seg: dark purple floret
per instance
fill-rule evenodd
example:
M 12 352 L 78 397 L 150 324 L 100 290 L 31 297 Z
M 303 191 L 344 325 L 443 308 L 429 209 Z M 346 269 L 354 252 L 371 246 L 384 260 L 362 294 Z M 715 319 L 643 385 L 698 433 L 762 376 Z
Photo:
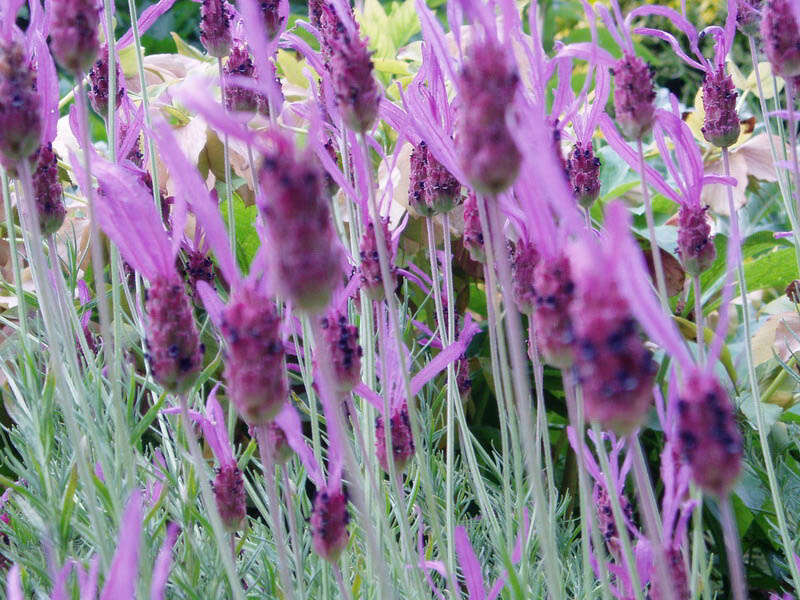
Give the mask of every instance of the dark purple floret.
M 625 52 L 623 56 L 615 65 L 613 71 L 615 81 L 614 104 L 617 122 L 623 134 L 629 139 L 640 139 L 650 130 L 654 119 L 655 109 L 654 101 L 656 96 L 653 84 L 652 76 L 649 65 L 635 55 Z
M 477 198 L 473 191 L 467 195 L 464 205 L 464 226 L 463 243 L 469 252 L 472 259 L 478 262 L 482 262 L 485 260 L 484 245 L 484 240 L 477 203 Z
M 109 60 L 108 45 L 103 45 L 100 52 L 100 56 L 91 67 L 89 71 L 90 86 L 88 95 L 93 108 L 97 114 L 103 118 L 107 118 L 109 97 Z M 119 107 L 125 92 L 123 85 L 124 81 L 123 73 L 117 61 L 117 74 L 116 78 L 117 94 L 114 106 Z
M 183 270 L 187 281 L 193 293 L 196 293 L 197 283 L 203 281 L 213 286 L 215 275 L 213 262 L 207 252 L 200 249 L 193 248 L 185 243 L 183 250 L 185 257 L 185 263 L 177 266 Z
M 210 56 L 221 58 L 227 56 L 230 50 L 232 42 L 232 34 L 231 29 L 232 13 L 231 8 L 226 0 L 202 0 L 200 28 L 200 39 Z
M 185 291 L 183 282 L 176 277 L 159 277 L 151 283 L 146 302 L 147 322 L 146 336 L 147 348 L 147 356 L 153 376 L 164 388 L 173 393 L 182 393 L 190 387 L 202 366 L 203 350 L 194 320 L 190 303 Z
M 457 361 L 455 367 L 456 379 L 457 385 L 462 401 L 466 402 L 468 400 L 472 387 L 472 379 L 471 379 L 469 362 L 466 356 L 462 355 Z
M 325 188 L 329 196 L 333 197 L 340 188 L 332 176 L 326 170 L 324 173 Z M 326 151 L 334 163 L 338 163 L 339 161 L 335 145 L 333 139 L 329 137 L 324 145 Z
M 371 221 L 366 227 L 360 245 L 360 256 L 361 260 L 360 275 L 362 284 L 367 294 L 372 300 L 379 301 L 385 297 L 383 282 L 380 266 L 377 237 L 375 231 L 374 225 Z M 382 219 L 381 223 L 384 233 L 384 238 L 387 242 L 387 254 L 389 258 L 389 264 L 392 278 L 395 278 L 395 269 L 389 234 L 387 219 Z M 391 289 L 395 287 L 396 282 L 392 281 Z
M 535 297 L 535 308 L 532 317 L 536 334 L 536 343 L 546 362 L 560 368 L 566 368 L 572 365 L 575 337 L 568 309 L 574 296 L 575 287 L 571 277 L 571 270 L 568 258 L 562 255 L 557 257 L 539 261 L 534 269 L 533 286 Z
M 39 146 L 42 126 L 39 108 L 39 100 L 36 90 L 36 75 L 26 57 L 24 48 L 16 41 L 0 41 L 0 159 L 6 168 L 13 169 L 18 161 L 28 159 Z
M 714 74 L 707 74 L 703 84 L 703 103 L 705 114 L 702 132 L 705 139 L 713 145 L 721 148 L 730 146 L 738 139 L 740 131 L 740 123 L 736 109 L 736 102 L 738 95 L 730 75 L 725 74 L 724 68 L 720 67 Z
M 461 186 L 457 179 L 433 156 L 423 140 L 413 149 L 410 160 L 409 205 L 418 213 L 423 216 L 429 217 L 439 213 L 449 212 L 452 208 L 460 202 Z
M 259 178 L 264 201 L 259 205 L 271 241 L 281 251 L 270 254 L 272 271 L 280 294 L 300 309 L 317 313 L 328 305 L 333 290 L 340 281 L 342 274 L 342 258 L 332 225 L 328 200 L 324 188 L 324 177 L 317 160 L 308 150 L 298 154 L 291 141 L 283 136 L 275 135 L 275 147 L 264 156 Z
M 271 451 L 271 455 L 274 461 L 278 465 L 283 465 L 292 457 L 293 451 L 289 445 L 285 432 L 275 421 L 270 421 L 266 426 L 266 440 L 270 447 Z
M 57 157 L 52 149 L 52 145 L 50 143 L 41 146 L 31 158 L 35 169 L 33 173 L 33 187 L 41 233 L 46 236 L 56 232 L 64 222 L 66 211 L 63 200 L 63 190 L 59 179 Z
M 747 36 L 754 36 L 758 34 L 760 25 L 761 17 L 762 0 L 737 0 L 737 26 L 742 33 Z
M 533 243 L 520 239 L 514 249 L 512 263 L 512 278 L 514 298 L 519 310 L 524 313 L 529 314 L 533 312 L 536 301 L 536 293 L 534 289 L 534 269 L 539 261 L 540 256 Z
M 393 461 L 397 472 L 402 472 L 416 451 L 407 407 L 405 400 L 401 405 L 393 409 L 390 421 Z M 383 470 L 389 472 L 389 467 L 387 461 L 384 416 L 379 416 L 376 420 L 376 452 L 379 463 Z
M 661 589 L 659 582 L 660 578 L 656 577 L 651 578 L 649 594 L 649 600 L 663 600 L 670 598 L 677 600 L 689 600 L 691 593 L 688 574 L 681 550 L 679 547 L 665 549 L 665 553 L 667 564 L 667 569 L 669 576 L 668 583 L 671 589 L 669 593 Z
M 344 393 L 349 392 L 360 382 L 362 349 L 358 342 L 358 328 L 349 323 L 346 316 L 338 311 L 334 311 L 320 320 L 325 333 L 325 339 L 328 345 L 333 367 L 333 374 L 338 391 Z
M 228 386 L 228 392 L 238 412 L 247 423 L 254 426 L 266 424 L 278 414 L 289 394 L 284 365 L 284 348 L 280 334 L 280 321 L 272 301 L 246 283 L 234 292 L 230 301 L 223 311 L 221 330 L 227 346 L 224 375 Z
M 219 467 L 213 483 L 213 487 L 217 508 L 226 531 L 232 533 L 237 531 L 243 527 L 246 517 L 246 499 L 243 474 L 235 462 Z
M 506 124 L 506 113 L 513 100 L 520 78 L 508 63 L 506 49 L 489 40 L 473 43 L 467 54 L 457 84 L 459 99 L 456 140 L 456 145 L 461 162 L 469 181 L 477 191 L 489 195 L 495 195 L 510 186 L 517 177 L 521 161 L 521 155 Z
M 251 89 L 239 86 L 231 81 L 225 81 L 225 105 L 228 110 L 246 112 L 268 111 L 268 101 L 263 95 Z M 224 68 L 224 73 L 227 79 L 233 76 L 245 77 L 255 79 L 255 66 L 246 47 L 242 45 L 235 45 L 232 49 Z
M 707 206 L 685 204 L 680 207 L 678 226 L 678 253 L 685 271 L 691 275 L 698 275 L 708 269 L 716 258 L 716 250 L 711 233 L 711 229 L 707 216 Z
M 689 466 L 694 480 L 704 491 L 723 497 L 730 491 L 742 469 L 743 440 L 735 419 L 734 409 L 727 393 L 713 375 L 696 370 L 686 378 L 678 403 L 678 431 L 679 447 Z
M 765 52 L 774 72 L 785 79 L 800 75 L 800 27 L 795 18 L 791 0 L 767 0 L 762 11 L 761 34 Z
M 98 3 L 93 0 L 58 0 L 51 3 L 52 11 L 52 16 L 50 32 L 50 46 L 53 56 L 62 67 L 74 74 L 85 74 L 97 57 L 100 49 L 98 35 L 100 13 Z
M 347 528 L 349 521 L 349 514 L 347 508 L 347 495 L 338 489 L 319 490 L 314 500 L 310 522 L 313 546 L 316 552 L 323 558 L 332 563 L 336 562 L 347 545 L 349 538 L 349 533 Z
M 570 186 L 579 205 L 587 209 L 597 200 L 600 192 L 600 160 L 594 155 L 592 142 L 589 142 L 585 145 L 577 141 L 570 153 L 566 162 L 566 169 L 569 179 Z
M 619 537 L 619 532 L 613 515 L 613 511 L 610 498 L 606 489 L 598 483 L 596 481 L 593 489 L 592 500 L 597 512 L 599 530 L 609 552 L 618 560 L 621 556 L 621 541 Z M 621 508 L 624 516 L 627 521 L 632 521 L 633 517 L 633 509 L 628 499 L 623 495 L 620 499 Z
M 429 217 L 435 214 L 433 210 L 427 203 L 426 190 L 427 164 L 429 153 L 425 142 L 422 141 L 414 147 L 410 156 L 410 162 L 408 200 L 410 208 L 422 216 Z
M 651 354 L 640 337 L 637 325 L 632 316 L 626 300 L 620 293 L 612 277 L 606 272 L 597 270 L 582 274 L 580 279 L 575 278 L 575 296 L 568 308 L 575 336 L 574 357 L 578 377 L 583 389 L 587 419 L 600 423 L 604 427 L 624 434 L 639 425 L 652 402 L 652 384 L 657 368 Z

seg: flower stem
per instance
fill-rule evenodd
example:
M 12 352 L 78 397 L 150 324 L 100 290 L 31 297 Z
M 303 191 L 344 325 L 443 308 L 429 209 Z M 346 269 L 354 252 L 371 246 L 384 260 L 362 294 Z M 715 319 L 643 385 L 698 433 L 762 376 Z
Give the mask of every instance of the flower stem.
M 230 246 L 236 256 L 236 242 L 235 219 L 232 189 L 232 175 L 230 161 L 230 154 L 229 137 L 227 133 L 223 133 L 223 155 L 225 182 L 225 188 Z M 224 72 L 221 56 L 218 60 L 218 68 L 219 74 L 222 106 L 225 106 L 225 91 Z
M 287 514 L 287 519 L 289 526 L 290 540 L 294 556 L 297 589 L 299 598 L 305 598 L 303 557 L 301 552 L 302 546 L 302 540 L 297 530 L 296 513 L 292 497 L 293 492 L 287 466 L 282 464 L 281 469 L 283 480 L 283 495 L 286 506 Z
M 698 364 L 703 365 L 705 361 L 704 319 L 702 303 L 702 295 L 701 284 L 699 274 L 693 275 L 693 283 L 694 291 L 696 336 Z
M 719 501 L 727 558 L 728 562 L 730 579 L 734 600 L 747 600 L 747 590 L 744 573 L 741 550 L 739 542 L 739 534 L 734 515 L 730 495 Z
M 764 462 L 783 549 L 789 567 L 796 592 L 800 593 L 800 571 L 794 557 L 792 539 L 789 534 L 784 507 L 769 444 L 767 427 L 764 421 L 763 409 L 753 356 L 750 309 L 741 250 L 738 216 L 730 186 L 726 186 L 730 216 L 731 246 L 736 253 L 736 267 L 742 305 L 744 332 L 744 343 L 750 387 L 762 455 Z M 725 176 L 730 176 L 729 155 L 727 148 L 722 148 L 722 154 Z
M 646 180 L 646 166 L 643 145 L 641 138 L 637 138 L 637 147 L 640 165 L 643 201 L 651 247 L 651 252 L 659 296 L 663 307 L 668 314 L 672 313 L 669 308 L 667 290 L 660 249 L 657 243 L 652 205 Z

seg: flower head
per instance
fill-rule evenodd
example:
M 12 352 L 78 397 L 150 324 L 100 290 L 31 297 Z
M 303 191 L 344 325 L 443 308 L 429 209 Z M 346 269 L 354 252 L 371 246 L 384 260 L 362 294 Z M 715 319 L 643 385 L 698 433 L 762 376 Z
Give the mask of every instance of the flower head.
M 517 73 L 508 63 L 506 50 L 497 42 L 488 40 L 474 42 L 467 53 L 457 84 L 459 99 L 458 116 L 456 130 L 456 144 L 464 172 L 476 190 L 484 194 L 494 195 L 506 189 L 516 178 L 521 160 L 520 152 L 509 131 L 506 119 L 506 114 L 515 94 L 519 79 Z
M 737 94 L 731 76 L 725 74 L 724 69 L 720 68 L 716 71 L 707 74 L 703 84 L 703 104 L 705 113 L 702 131 L 704 138 L 710 143 L 718 147 L 727 147 L 735 143 L 739 136 L 740 130 L 739 118 L 736 109 Z
M 100 52 L 100 58 L 97 59 L 89 70 L 89 77 L 90 83 L 88 96 L 93 108 L 97 114 L 104 118 L 106 117 L 108 112 L 109 92 L 109 53 L 108 46 L 104 44 Z M 115 102 L 115 106 L 119 108 L 126 90 L 123 88 L 124 76 L 119 61 L 115 64 L 117 69 L 116 82 L 117 89 Z
M 601 162 L 594 154 L 592 143 L 584 144 L 579 141 L 575 144 L 566 161 L 566 170 L 569 178 L 569 182 L 578 204 L 587 209 L 593 204 L 600 194 L 600 179 L 599 175 Z
M 707 207 L 693 204 L 684 204 L 679 211 L 678 234 L 678 254 L 685 270 L 691 275 L 698 275 L 708 269 L 713 263 L 716 257 L 716 250 L 711 233 L 711 229 L 707 216 Z
M 377 301 L 383 299 L 385 294 L 379 259 L 378 243 L 373 222 L 368 222 L 360 244 L 360 274 L 362 285 L 370 298 Z M 388 226 L 388 219 L 381 219 L 381 226 L 384 232 L 384 238 L 387 242 L 387 253 L 390 259 L 390 269 L 392 280 L 395 276 L 395 269 L 391 247 Z M 392 281 L 391 289 L 395 287 L 394 281 Z
M 202 0 L 200 27 L 200 39 L 210 56 L 221 58 L 228 55 L 232 42 L 231 22 L 232 18 L 232 9 L 226 0 Z
M 737 10 L 736 21 L 739 29 L 745 36 L 754 36 L 758 34 L 760 26 L 761 16 L 761 12 L 763 0 L 736 0 Z
M 310 522 L 314 550 L 323 558 L 332 563 L 336 563 L 349 540 L 349 532 L 347 528 L 350 519 L 347 507 L 347 496 L 341 489 L 329 487 L 318 492 L 314 499 Z
M 514 248 L 512 266 L 512 279 L 514 299 L 520 311 L 528 314 L 532 313 L 536 302 L 536 293 L 534 287 L 534 270 L 540 259 L 540 255 L 533 243 L 520 238 Z
M 545 360 L 552 365 L 563 368 L 572 364 L 574 337 L 572 322 L 569 315 L 569 307 L 573 299 L 575 290 L 568 258 L 564 254 L 550 258 L 540 260 L 534 268 L 533 279 L 533 288 L 535 296 L 535 309 L 532 314 L 533 326 L 536 333 L 536 343 Z
M 442 165 L 436 159 L 429 150 L 424 140 L 418 143 L 414 148 L 411 155 L 411 160 L 409 191 L 409 204 L 419 215 L 428 216 L 447 212 L 459 203 L 461 186 L 457 179 Z
M 464 224 L 463 243 L 469 252 L 472 259 L 478 262 L 485 260 L 484 247 L 484 238 L 480 221 L 479 210 L 477 204 L 477 198 L 473 191 L 467 195 L 464 205 Z
M 406 402 L 402 403 L 393 409 L 389 422 L 393 460 L 397 472 L 402 472 L 416 451 Z M 382 415 L 376 418 L 376 454 L 380 465 L 385 471 L 389 472 L 386 449 L 385 426 L 385 420 Z
M 796 18 L 796 13 L 792 0 L 767 0 L 762 9 L 761 34 L 766 55 L 775 73 L 785 78 L 790 78 L 796 75 L 800 75 L 800 26 Z
M 736 423 L 733 406 L 726 392 L 712 374 L 694 370 L 685 379 L 678 401 L 678 432 L 679 448 L 688 462 L 694 481 L 706 491 L 722 497 L 728 493 L 735 482 L 742 468 L 743 440 Z
M 27 159 L 39 146 L 42 129 L 42 123 L 39 108 L 39 97 L 37 93 L 35 71 L 31 68 L 24 49 L 19 42 L 12 40 L 0 40 L 0 158 L 6 167 L 13 167 L 18 161 Z
M 254 112 L 268 110 L 268 102 L 266 97 L 256 91 L 238 85 L 232 81 L 227 81 L 225 85 L 225 107 L 231 111 Z M 233 46 L 224 68 L 224 73 L 227 78 L 237 76 L 255 78 L 255 67 L 246 46 L 239 44 Z
M 217 469 L 215 478 L 213 482 L 213 490 L 217 506 L 223 525 L 228 532 L 235 532 L 242 528 L 246 519 L 246 498 L 243 474 L 235 462 L 230 464 L 220 465 Z
M 630 139 L 639 139 L 649 132 L 653 122 L 655 110 L 654 100 L 656 96 L 653 84 L 652 74 L 649 65 L 633 54 L 626 51 L 623 56 L 615 65 L 613 69 L 615 80 L 614 104 L 616 121 L 624 135 Z
M 43 235 L 49 235 L 58 231 L 63 223 L 66 215 L 66 210 L 63 200 L 63 191 L 58 174 L 57 157 L 52 148 L 52 144 L 48 143 L 39 147 L 32 157 L 35 169 L 32 176 L 34 195 L 39 218 L 40 229 Z
M 50 34 L 51 38 L 50 47 L 53 55 L 58 63 L 67 70 L 74 74 L 85 74 L 96 58 L 99 51 L 98 33 L 100 13 L 98 3 L 92 0 L 61 0 L 51 3 L 52 10 Z
M 339 311 L 335 310 L 330 312 L 328 316 L 322 318 L 321 322 L 333 366 L 333 375 L 338 391 L 346 393 L 352 390 L 360 381 L 360 373 L 362 349 L 358 342 L 358 328 L 348 322 L 347 317 Z
M 262 13 L 264 24 L 264 28 L 269 39 L 274 39 L 279 35 L 286 18 L 281 13 L 279 0 L 261 0 L 260 7 Z
M 259 176 L 263 200 L 259 208 L 265 220 L 268 238 L 280 252 L 270 253 L 273 281 L 279 292 L 301 309 L 316 313 L 328 305 L 334 287 L 342 280 L 341 251 L 333 231 L 329 208 L 323 190 L 324 178 L 316 160 L 309 150 L 297 154 L 292 142 L 281 134 L 273 133 L 274 148 L 265 154 Z

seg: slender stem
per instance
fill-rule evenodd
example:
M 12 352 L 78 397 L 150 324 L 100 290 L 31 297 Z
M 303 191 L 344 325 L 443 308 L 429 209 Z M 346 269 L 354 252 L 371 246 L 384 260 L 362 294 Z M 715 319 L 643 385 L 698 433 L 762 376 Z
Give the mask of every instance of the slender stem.
M 213 532 L 233 596 L 235 600 L 244 600 L 244 596 L 236 570 L 233 558 L 229 550 L 227 537 L 206 472 L 207 464 L 203 457 L 189 416 L 186 395 L 181 394 L 179 398 L 183 426 L 189 447 L 191 458 L 197 473 L 202 495 L 211 524 Z
M 288 470 L 284 463 L 281 467 L 283 481 L 283 496 L 286 507 L 289 526 L 290 540 L 294 556 L 295 564 L 295 570 L 297 589 L 299 598 L 305 598 L 304 565 L 303 567 L 302 544 L 302 539 L 298 533 L 296 521 L 296 513 L 292 497 L 292 488 Z
M 412 432 L 414 438 L 417 442 L 415 452 L 418 459 L 422 477 L 423 487 L 428 505 L 428 514 L 431 518 L 433 531 L 437 540 L 441 540 L 442 536 L 440 516 L 436 505 L 433 484 L 429 468 L 424 462 L 424 454 L 421 450 L 422 446 L 422 440 L 420 418 L 416 403 L 416 399 L 411 392 L 410 379 L 407 363 L 401 358 L 405 355 L 396 302 L 389 262 L 388 245 L 378 211 L 372 172 L 369 168 L 369 187 L 368 207 L 375 231 L 380 268 L 385 297 L 388 308 L 390 325 L 394 333 L 397 355 L 400 359 L 399 364 Z M 358 135 L 366 161 L 369 159 L 369 150 L 366 138 L 362 133 Z
M 265 485 L 269 502 L 269 511 L 272 524 L 272 532 L 275 540 L 281 586 L 283 590 L 283 596 L 291 600 L 296 597 L 289 570 L 285 549 L 286 545 L 284 525 L 280 516 L 280 503 L 276 483 L 275 464 L 269 442 L 268 430 L 266 426 L 260 426 L 256 428 L 256 433 L 264 474 Z M 302 575 L 298 572 L 298 578 Z
M 530 357 L 533 365 L 534 381 L 537 411 L 537 444 L 541 447 L 544 458 L 545 471 L 550 503 L 550 518 L 555 519 L 554 511 L 557 503 L 557 492 L 555 484 L 554 468 L 550 448 L 549 424 L 547 418 L 544 393 L 544 367 L 534 339 L 534 333 L 531 326 L 531 331 L 529 335 Z
M 236 243 L 235 220 L 232 187 L 232 175 L 230 161 L 230 156 L 229 137 L 227 133 L 223 133 L 223 156 L 225 180 L 225 189 L 227 208 L 227 213 L 230 244 L 235 254 L 236 252 Z M 222 59 L 221 56 L 218 60 L 218 67 L 222 100 L 222 106 L 225 107 L 225 96 L 226 92 Z
M 666 284 L 664 273 L 660 248 L 657 243 L 652 205 L 646 180 L 646 166 L 642 141 L 640 137 L 637 141 L 637 148 L 639 157 L 641 177 L 643 201 L 645 208 L 646 219 L 651 247 L 651 251 L 658 291 L 662 305 L 667 312 L 670 313 Z
M 698 362 L 699 366 L 705 363 L 705 340 L 704 319 L 702 303 L 702 292 L 699 274 L 694 274 L 692 278 L 694 290 L 696 336 Z
M 638 435 L 634 433 L 629 438 L 629 446 L 633 454 L 633 466 L 634 476 L 647 534 L 655 557 L 656 574 L 659 580 L 659 586 L 664 598 L 668 600 L 676 600 L 674 587 L 670 584 L 671 576 L 668 566 L 663 539 L 662 527 L 651 481 Z
M 611 503 L 612 511 L 618 534 L 622 546 L 623 554 L 631 584 L 636 600 L 643 600 L 641 582 L 632 549 L 628 526 L 621 507 L 620 499 L 622 491 L 617 487 L 617 483 L 611 473 L 609 461 L 601 428 L 594 422 L 591 426 L 597 441 L 596 448 L 599 457 L 608 495 Z
M 721 514 L 725 545 L 729 569 L 731 586 L 735 600 L 747 600 L 748 596 L 744 573 L 741 550 L 739 542 L 739 534 L 734 515 L 730 496 L 720 500 L 719 503 Z
M 522 438 L 525 444 L 526 456 L 528 463 L 528 475 L 531 482 L 535 505 L 536 529 L 541 539 L 547 586 L 551 595 L 555 599 L 564 598 L 564 580 L 559 574 L 559 564 L 555 538 L 555 524 L 549 518 L 550 511 L 542 480 L 541 456 L 540 447 L 536 447 L 529 433 L 533 431 L 533 421 L 531 413 L 531 396 L 527 372 L 527 362 L 524 357 L 520 318 L 515 303 L 507 300 L 512 289 L 511 270 L 500 227 L 500 219 L 496 205 L 492 203 L 491 210 L 487 215 L 486 199 L 481 197 L 478 202 L 485 239 L 491 239 L 498 262 L 502 290 L 506 291 L 504 297 L 508 323 L 510 353 L 513 370 L 513 380 L 517 411 L 520 415 L 522 428 Z
M 705 563 L 705 556 L 706 552 L 705 543 L 703 536 L 702 500 L 703 500 L 702 492 L 692 482 L 690 490 L 691 498 L 697 502 L 697 506 L 692 517 L 692 542 L 690 584 L 691 597 L 694 598 L 698 597 L 698 591 L 700 587 L 701 581 L 700 565 Z
M 734 203 L 733 194 L 730 186 L 726 186 L 730 213 L 731 245 L 736 253 L 737 274 L 742 305 L 744 332 L 744 342 L 751 394 L 754 406 L 760 445 L 766 471 L 781 540 L 796 592 L 800 593 L 800 570 L 794 558 L 794 550 L 786 519 L 784 506 L 776 475 L 768 438 L 768 432 L 763 413 L 763 407 L 753 357 L 750 309 L 741 250 L 738 216 Z M 726 176 L 730 176 L 728 148 L 722 148 L 724 172 Z
M 26 374 L 28 370 L 28 334 L 29 330 L 27 310 L 20 265 L 17 243 L 16 230 L 14 224 L 10 195 L 9 181 L 5 169 L 0 169 L 0 177 L 2 185 L 3 202 L 6 220 L 7 236 L 10 249 L 12 268 L 14 276 L 15 292 L 17 297 L 18 319 L 20 330 L 20 344 L 24 361 Z
M 346 600 L 352 600 L 352 595 L 349 589 L 346 587 L 341 570 L 338 565 L 334 564 L 332 567 L 336 581 L 343 599 Z

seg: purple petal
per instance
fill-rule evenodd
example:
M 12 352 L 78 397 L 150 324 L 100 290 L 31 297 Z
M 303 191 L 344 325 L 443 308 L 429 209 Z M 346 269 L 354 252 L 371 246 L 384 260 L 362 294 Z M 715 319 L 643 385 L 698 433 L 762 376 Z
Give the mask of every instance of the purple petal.
M 117 549 L 112 562 L 106 583 L 101 593 L 100 600 L 117 600 L 121 598 L 134 598 L 136 593 L 136 586 L 138 575 L 138 559 L 142 525 L 142 519 L 141 490 L 136 490 L 132 495 L 124 512 L 121 523 Z
M 480 563 L 472 547 L 465 529 L 462 525 L 455 528 L 455 549 L 458 556 L 459 562 L 465 581 L 470 600 L 486 600 L 486 594 L 485 585 L 481 569 Z
M 471 319 L 468 313 L 465 318 L 465 324 L 457 341 L 448 346 L 433 359 L 414 376 L 410 383 L 410 388 L 411 394 L 415 396 L 421 389 L 428 382 L 451 363 L 457 360 L 466 350 L 471 340 L 480 329 Z
M 280 413 L 275 417 L 275 421 L 281 428 L 286 436 L 287 442 L 292 449 L 298 456 L 305 467 L 309 478 L 320 489 L 324 487 L 324 483 L 322 473 L 312 451 L 309 447 L 302 433 L 302 427 L 299 416 L 296 409 L 288 401 L 284 405 Z
M 21 583 L 20 574 L 20 569 L 18 564 L 14 564 L 8 572 L 7 581 L 7 588 L 8 600 L 24 600 Z
M 172 559 L 172 549 L 177 539 L 179 528 L 176 523 L 170 523 L 167 527 L 166 536 L 156 559 L 153 569 L 153 573 L 151 587 L 151 600 L 163 600 Z

